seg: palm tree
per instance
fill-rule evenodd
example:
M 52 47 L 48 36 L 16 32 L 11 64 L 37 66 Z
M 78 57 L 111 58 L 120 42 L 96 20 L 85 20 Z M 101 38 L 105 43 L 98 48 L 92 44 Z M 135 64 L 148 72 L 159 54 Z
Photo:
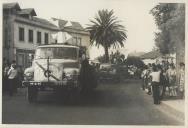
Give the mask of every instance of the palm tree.
M 90 37 L 91 45 L 94 45 L 98 47 L 101 45 L 104 49 L 105 50 L 105 54 L 106 62 L 110 61 L 109 60 L 109 56 L 108 49 L 112 46 L 115 48 L 120 46 L 123 47 L 124 45 L 124 43 L 123 43 L 127 38 L 126 30 L 125 30 L 124 26 L 120 25 L 120 21 L 117 20 L 117 17 L 114 16 L 114 13 L 112 9 L 111 11 L 105 10 L 100 10 L 99 9 L 97 17 L 96 15 L 94 19 L 89 21 L 93 24 L 89 25 L 88 25 L 87 29 L 90 33 Z

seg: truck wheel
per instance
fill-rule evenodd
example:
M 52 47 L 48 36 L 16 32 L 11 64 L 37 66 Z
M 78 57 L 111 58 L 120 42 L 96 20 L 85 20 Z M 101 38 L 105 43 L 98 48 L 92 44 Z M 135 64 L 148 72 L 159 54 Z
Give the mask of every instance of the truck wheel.
M 36 102 L 37 98 L 38 91 L 36 87 L 29 86 L 28 89 L 28 101 L 31 103 Z

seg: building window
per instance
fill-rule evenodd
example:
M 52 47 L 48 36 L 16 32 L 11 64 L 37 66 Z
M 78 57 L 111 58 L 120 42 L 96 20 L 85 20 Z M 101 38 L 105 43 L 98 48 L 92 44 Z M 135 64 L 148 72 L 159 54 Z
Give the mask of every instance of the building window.
M 33 42 L 33 30 L 29 30 L 28 37 L 29 35 L 29 42 Z
M 24 28 L 20 27 L 19 30 L 19 41 L 24 41 Z
M 37 43 L 40 44 L 41 44 L 41 32 L 38 31 L 37 34 Z
M 77 37 L 73 37 L 73 44 L 76 44 L 77 42 Z
M 73 37 L 73 44 L 80 46 L 81 46 L 81 38 L 79 37 Z
M 45 33 L 45 44 L 48 44 L 48 33 Z

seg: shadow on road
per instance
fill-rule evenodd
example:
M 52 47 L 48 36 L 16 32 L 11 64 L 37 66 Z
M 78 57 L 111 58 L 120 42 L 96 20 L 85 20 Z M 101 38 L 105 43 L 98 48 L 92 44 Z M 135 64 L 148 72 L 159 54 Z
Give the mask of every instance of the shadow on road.
M 130 97 L 130 96 L 127 92 L 123 91 L 124 90 L 126 90 L 126 86 L 121 83 L 114 85 L 109 85 L 109 82 L 108 85 L 101 85 L 104 87 L 101 87 L 89 92 L 82 93 L 78 99 L 74 102 L 70 102 L 68 96 L 65 94 L 50 93 L 46 94 L 40 94 L 38 100 L 36 104 L 41 104 L 56 105 L 71 106 L 75 106 L 98 107 L 127 107 L 131 105 L 131 102 L 135 102 L 134 101 L 133 97 Z M 109 89 L 108 86 L 111 86 Z M 122 92 L 121 89 L 118 88 L 122 88 Z

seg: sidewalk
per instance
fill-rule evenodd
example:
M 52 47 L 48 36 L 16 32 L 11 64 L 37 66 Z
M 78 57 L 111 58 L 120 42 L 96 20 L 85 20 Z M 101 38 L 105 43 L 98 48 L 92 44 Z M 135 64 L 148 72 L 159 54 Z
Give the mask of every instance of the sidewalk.
M 185 116 L 184 111 L 185 113 L 185 100 L 179 99 L 169 99 L 161 101 L 161 106 L 165 112 L 166 112 L 175 118 L 182 122 L 184 122 Z
M 184 110 L 185 100 L 179 99 L 175 99 L 177 100 L 170 100 L 162 101 L 163 104 L 168 106 L 176 110 L 177 111 L 182 112 L 180 113 L 184 113 Z
M 185 117 L 185 100 L 177 98 L 178 97 L 164 97 L 164 98 L 161 102 L 161 103 L 157 108 L 164 113 L 165 113 L 171 117 L 172 117 L 179 121 L 180 122 L 184 123 Z M 148 91 L 146 88 L 145 92 L 147 93 Z

